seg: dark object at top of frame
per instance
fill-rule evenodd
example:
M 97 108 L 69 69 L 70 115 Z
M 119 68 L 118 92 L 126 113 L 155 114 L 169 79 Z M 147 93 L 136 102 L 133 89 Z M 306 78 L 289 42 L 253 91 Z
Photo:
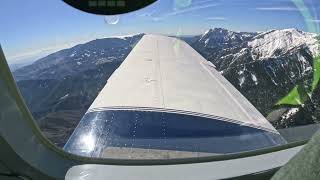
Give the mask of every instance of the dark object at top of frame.
M 62 0 L 66 3 L 75 8 L 89 13 L 103 15 L 110 15 L 121 14 L 131 12 L 145 7 L 153 3 L 158 0 Z

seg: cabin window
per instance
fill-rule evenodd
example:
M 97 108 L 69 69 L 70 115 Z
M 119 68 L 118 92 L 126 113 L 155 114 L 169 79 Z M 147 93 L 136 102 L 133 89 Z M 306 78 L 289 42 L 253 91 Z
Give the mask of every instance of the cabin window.
M 28 108 L 44 135 L 58 147 L 79 155 L 93 157 L 140 159 L 162 159 L 194 157 L 236 153 L 274 147 L 309 139 L 319 129 L 320 115 L 319 83 L 320 41 L 319 31 L 320 27 L 320 2 L 315 0 L 302 1 L 284 0 L 235 1 L 231 0 L 220 1 L 212 0 L 160 0 L 142 9 L 127 14 L 103 16 L 86 13 L 72 8 L 61 1 L 52 1 L 44 3 L 40 0 L 21 1 L 17 0 L 1 1 L 0 12 L 0 43 L 18 87 Z M 116 1 L 120 7 L 126 1 Z

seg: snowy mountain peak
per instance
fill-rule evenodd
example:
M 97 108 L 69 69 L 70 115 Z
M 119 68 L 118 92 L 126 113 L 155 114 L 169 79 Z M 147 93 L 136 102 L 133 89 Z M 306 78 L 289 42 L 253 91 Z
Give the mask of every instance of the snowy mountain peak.
M 236 32 L 232 31 L 222 28 L 213 28 L 215 29 L 210 29 L 208 30 L 200 37 L 199 42 L 204 43 L 205 45 L 205 47 L 211 47 L 235 45 L 235 44 L 240 43 L 256 35 L 256 33 Z
M 235 32 L 227 30 L 228 29 L 218 28 L 213 28 L 215 29 L 210 29 L 205 32 L 201 37 L 201 39 L 204 38 L 217 38 L 223 36 L 230 36 L 235 34 Z
M 292 28 L 293 29 L 273 30 L 269 31 L 256 35 L 252 40 L 248 42 L 248 47 L 252 49 L 252 53 L 260 59 L 263 59 L 272 57 L 276 57 L 279 53 L 279 52 L 284 53 L 295 48 L 304 46 L 308 48 L 314 57 L 318 52 L 318 46 L 316 38 L 317 34 L 300 31 Z

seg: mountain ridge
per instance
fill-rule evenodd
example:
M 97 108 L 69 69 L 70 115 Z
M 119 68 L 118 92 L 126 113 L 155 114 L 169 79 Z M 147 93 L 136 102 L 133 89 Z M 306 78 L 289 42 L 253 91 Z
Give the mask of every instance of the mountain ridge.
M 69 48 L 58 51 L 42 58 L 27 66 L 18 69 L 13 72 L 14 76 L 17 81 L 21 80 L 42 79 L 59 79 L 65 76 L 72 75 L 87 70 L 91 68 L 96 64 L 102 64 L 106 62 L 119 61 L 123 61 L 132 48 L 144 34 L 137 34 L 137 35 L 125 37 L 115 37 L 99 39 L 93 40 L 83 44 L 79 44 Z
M 274 30 L 258 33 L 254 36 L 250 36 L 245 40 L 237 39 L 236 43 L 229 47 L 228 44 L 223 46 L 206 46 L 202 43 L 209 40 L 201 38 L 195 39 L 189 44 L 208 60 L 212 62 L 217 68 L 217 70 L 239 90 L 262 114 L 266 116 L 276 108 L 275 105 L 281 98 L 285 96 L 299 83 L 312 80 L 313 68 L 313 61 L 315 57 L 319 55 L 319 45 L 317 42 L 317 34 L 300 31 L 292 28 L 290 29 Z M 297 125 L 302 125 L 315 122 L 320 116 L 314 115 L 318 118 L 310 118 L 313 114 L 317 114 L 318 112 L 313 113 L 312 111 L 301 108 L 297 111 L 289 108 L 287 113 L 292 116 L 297 115 L 301 118 L 302 116 L 300 112 L 304 112 L 307 120 L 302 120 L 286 118 L 281 118 L 277 121 L 272 122 L 276 128 L 282 128 Z M 230 32 L 226 33 L 227 30 L 218 29 L 218 32 L 224 31 L 224 34 L 230 34 Z M 225 40 L 231 37 L 224 37 Z M 306 115 L 307 111 L 310 115 Z

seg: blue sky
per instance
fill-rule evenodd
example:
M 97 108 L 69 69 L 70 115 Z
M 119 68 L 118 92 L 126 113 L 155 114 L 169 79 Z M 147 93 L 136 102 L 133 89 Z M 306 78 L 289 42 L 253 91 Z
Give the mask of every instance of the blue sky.
M 148 7 L 131 13 L 113 17 L 109 17 L 94 15 L 82 12 L 71 7 L 59 0 L 29 0 L 25 1 L 17 0 L 1 0 L 0 7 L 0 20 L 1 24 L 0 33 L 0 41 L 9 62 L 19 62 L 37 58 L 60 49 L 66 48 L 82 42 L 104 37 L 140 33 L 155 33 L 175 35 L 184 35 L 201 34 L 210 28 L 221 27 L 237 31 L 264 31 L 272 29 L 295 28 L 306 31 L 316 31 L 320 23 L 320 19 L 317 14 L 320 10 L 320 1 L 316 0 L 160 0 Z M 119 20 L 116 24 L 109 23 L 113 19 Z M 301 13 L 298 8 L 305 12 Z

